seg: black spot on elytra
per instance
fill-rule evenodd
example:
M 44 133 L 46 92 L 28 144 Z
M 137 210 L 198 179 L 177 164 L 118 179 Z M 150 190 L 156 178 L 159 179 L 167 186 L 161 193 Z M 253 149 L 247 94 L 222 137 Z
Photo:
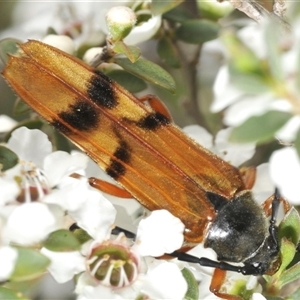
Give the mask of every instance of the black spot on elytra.
M 116 98 L 114 91 L 112 87 L 112 82 L 110 78 L 109 78 L 101 72 L 97 71 L 96 70 L 94 75 L 93 75 L 88 83 L 88 87 L 87 92 L 92 101 L 96 103 L 100 106 L 111 109 L 112 108 L 113 108 L 118 104 Z
M 129 163 L 131 156 L 131 150 L 129 146 L 125 141 L 121 141 L 120 144 L 113 154 L 115 158 L 111 159 L 109 167 L 106 169 L 106 173 L 110 176 L 116 180 L 120 177 L 125 174 L 126 170 L 126 168 L 123 163 Z
M 87 130 L 95 128 L 98 124 L 99 120 L 99 114 L 91 104 L 84 100 L 77 99 L 75 103 L 75 104 L 70 105 L 67 111 L 64 111 L 58 114 L 59 118 L 61 118 L 61 119 L 72 127 L 79 130 Z
M 53 119 L 53 120 L 50 124 L 63 134 L 68 135 L 71 133 L 71 130 L 64 124 L 59 120 L 55 119 Z
M 137 126 L 138 126 L 141 128 L 148 130 L 155 130 L 160 127 L 160 126 L 169 124 L 170 122 L 170 121 L 167 117 L 162 114 L 158 112 L 153 112 L 155 113 L 151 113 L 137 122 Z

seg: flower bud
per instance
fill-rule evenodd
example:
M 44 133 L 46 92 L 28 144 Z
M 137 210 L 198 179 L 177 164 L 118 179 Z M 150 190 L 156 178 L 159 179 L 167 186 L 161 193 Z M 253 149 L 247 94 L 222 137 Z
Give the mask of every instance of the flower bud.
M 124 6 L 117 6 L 112 8 L 111 8 L 106 15 L 106 20 L 109 33 L 109 36 L 110 42 L 114 43 L 125 38 L 131 31 L 136 22 L 136 16 L 134 12 L 129 8 Z
M 45 38 L 41 41 L 47 44 L 57 48 L 69 54 L 73 54 L 75 50 L 75 47 L 74 42 L 69 36 L 63 35 L 57 35 L 51 34 L 44 37 Z

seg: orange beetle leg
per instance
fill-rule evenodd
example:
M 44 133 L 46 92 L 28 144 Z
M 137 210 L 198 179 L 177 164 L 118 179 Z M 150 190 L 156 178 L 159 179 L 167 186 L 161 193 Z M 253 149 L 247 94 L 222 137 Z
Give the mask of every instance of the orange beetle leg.
M 256 178 L 256 168 L 254 167 L 243 167 L 239 170 L 243 180 L 246 189 L 250 190 L 253 188 Z
M 242 298 L 241 297 L 228 294 L 220 292 L 220 290 L 225 280 L 226 276 L 226 272 L 227 271 L 216 268 L 214 271 L 210 287 L 210 291 L 216 295 L 218 297 L 229 300 L 242 300 Z
M 269 217 L 271 215 L 272 211 L 272 203 L 275 196 L 275 194 L 274 194 L 268 198 L 262 205 L 263 209 L 264 210 L 267 217 Z M 279 200 L 283 205 L 285 215 L 291 208 L 291 207 L 287 200 L 285 198 L 281 197 L 280 196 Z
M 162 101 L 157 97 L 153 95 L 146 95 L 138 99 L 142 102 L 146 102 L 147 101 L 151 108 L 160 113 L 166 117 L 171 121 L 172 121 L 172 117 L 171 114 L 168 109 Z
M 89 178 L 89 184 L 93 187 L 101 191 L 111 195 L 114 196 L 122 198 L 132 198 L 132 195 L 128 192 L 122 188 L 119 187 L 113 184 L 97 178 L 93 177 Z

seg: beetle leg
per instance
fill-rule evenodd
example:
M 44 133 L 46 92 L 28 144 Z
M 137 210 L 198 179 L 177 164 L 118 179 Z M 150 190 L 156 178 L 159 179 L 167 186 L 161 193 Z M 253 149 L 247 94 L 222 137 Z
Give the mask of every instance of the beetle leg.
M 218 297 L 229 300 L 239 300 L 243 299 L 241 297 L 228 294 L 220 292 L 220 290 L 225 280 L 226 276 L 226 272 L 227 271 L 216 268 L 214 271 L 211 282 L 210 287 L 210 291 L 216 295 Z
M 168 109 L 162 101 L 157 97 L 153 95 L 146 95 L 138 99 L 142 102 L 146 102 L 147 101 L 150 107 L 157 112 L 161 113 L 163 115 L 171 121 L 172 121 L 172 117 L 171 114 Z
M 245 189 L 251 190 L 253 187 L 255 183 L 256 177 L 256 168 L 254 167 L 243 167 L 239 169 L 241 175 L 244 183 L 245 185 Z
M 90 177 L 88 181 L 91 186 L 101 191 L 111 195 L 114 196 L 122 198 L 132 198 L 133 196 L 127 191 L 122 188 L 117 186 L 113 184 L 97 178 L 93 177 Z
M 278 205 L 278 207 L 281 202 L 283 205 L 285 215 L 288 211 L 289 211 L 291 207 L 287 200 L 280 196 L 278 189 L 275 189 L 275 193 L 266 200 L 265 201 L 262 205 L 264 210 L 267 217 L 271 216 L 273 213 L 273 203 L 276 197 L 279 198 L 275 201 L 277 202 L 279 201 Z

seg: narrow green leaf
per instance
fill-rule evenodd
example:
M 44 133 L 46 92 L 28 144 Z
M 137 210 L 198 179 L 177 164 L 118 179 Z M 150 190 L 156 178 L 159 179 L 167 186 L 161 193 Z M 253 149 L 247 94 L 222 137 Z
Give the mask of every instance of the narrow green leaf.
M 300 263 L 298 263 L 296 264 L 284 272 L 280 278 L 281 282 L 282 282 L 282 286 L 283 286 L 292 282 L 300 279 Z
M 279 269 L 276 274 L 278 277 L 279 275 L 279 283 L 282 284 L 283 280 L 283 274 L 285 273 L 286 269 L 293 259 L 295 255 L 296 249 L 295 245 L 290 241 L 286 238 L 285 237 L 281 239 L 281 244 L 280 248 L 281 256 L 281 264 Z
M 176 48 L 169 38 L 168 37 L 164 37 L 158 41 L 157 50 L 158 54 L 162 60 L 164 62 L 169 66 L 175 68 L 179 68 L 180 66 L 180 62 Z
M 220 28 L 218 24 L 214 22 L 206 20 L 191 20 L 185 22 L 177 29 L 175 35 L 176 33 L 177 38 L 188 43 L 196 44 L 200 44 L 217 38 L 218 37 L 219 29 Z
M 133 63 L 137 61 L 141 54 L 139 47 L 127 45 L 122 41 L 118 41 L 118 42 L 114 44 L 113 50 L 118 54 L 123 54 L 129 59 L 131 63 Z
M 184 299 L 189 300 L 195 300 L 199 299 L 199 292 L 198 283 L 192 272 L 189 269 L 185 268 L 181 271 L 188 285 L 188 289 L 184 298 Z
M 292 294 L 288 296 L 289 297 L 285 299 L 289 300 L 299 300 L 300 298 L 300 287 L 298 287 Z
M 254 142 L 261 143 L 272 140 L 276 132 L 291 118 L 291 114 L 286 112 L 278 111 L 269 111 L 264 114 L 259 116 L 255 116 L 251 117 L 238 127 L 234 128 L 231 135 L 230 140 L 233 142 Z
M 300 218 L 299 214 L 296 209 L 292 207 L 281 222 L 279 226 L 279 239 L 283 238 L 284 237 L 291 241 L 292 241 L 295 246 L 298 244 L 300 235 Z
M 164 14 L 163 17 L 164 18 L 171 21 L 175 22 L 182 23 L 189 20 L 193 19 L 193 16 L 191 12 L 189 11 L 184 7 L 180 6 L 176 6 L 176 7 L 169 11 Z
M 280 48 L 280 40 L 282 37 L 283 31 L 283 27 L 281 23 L 274 19 L 270 18 L 266 27 L 265 32 L 265 40 L 267 48 L 269 67 L 273 78 L 278 80 L 280 82 L 284 79 L 284 75 L 282 63 L 281 54 L 282 50 Z
M 19 159 L 17 155 L 11 150 L 4 146 L 1 146 L 0 144 L 0 169 L 1 171 L 5 171 L 12 168 L 13 167 L 18 164 Z
M 300 130 L 298 130 L 295 141 L 294 140 L 294 145 L 297 151 L 299 158 L 300 156 Z
M 154 15 L 160 15 L 168 11 L 182 3 L 185 0 L 170 0 L 166 1 L 156 0 L 152 0 L 151 5 L 151 10 Z
M 79 242 L 73 233 L 68 230 L 62 229 L 51 233 L 43 244 L 44 247 L 52 251 L 63 252 L 75 251 L 80 249 L 80 244 Z
M 118 83 L 126 89 L 130 91 L 132 93 L 136 93 L 146 89 L 147 86 L 144 80 L 141 79 L 123 70 L 112 70 L 107 73 L 107 75 Z
M 4 287 L 0 287 L 0 300 L 25 300 L 29 299 L 19 292 L 14 291 L 10 289 Z
M 11 281 L 22 281 L 31 280 L 39 277 L 46 272 L 46 267 L 50 264 L 50 260 L 43 255 L 39 252 L 33 249 L 25 248 L 16 248 L 18 252 L 18 256 L 14 271 L 10 278 Z
M 144 80 L 156 85 L 160 86 L 170 91 L 170 92 L 174 92 L 176 87 L 175 86 L 175 82 L 171 75 L 159 66 L 150 61 L 143 58 L 139 58 L 135 63 L 131 63 L 127 57 L 121 56 L 114 56 L 114 62 L 119 65 L 125 70 L 134 75 L 143 79 Z

